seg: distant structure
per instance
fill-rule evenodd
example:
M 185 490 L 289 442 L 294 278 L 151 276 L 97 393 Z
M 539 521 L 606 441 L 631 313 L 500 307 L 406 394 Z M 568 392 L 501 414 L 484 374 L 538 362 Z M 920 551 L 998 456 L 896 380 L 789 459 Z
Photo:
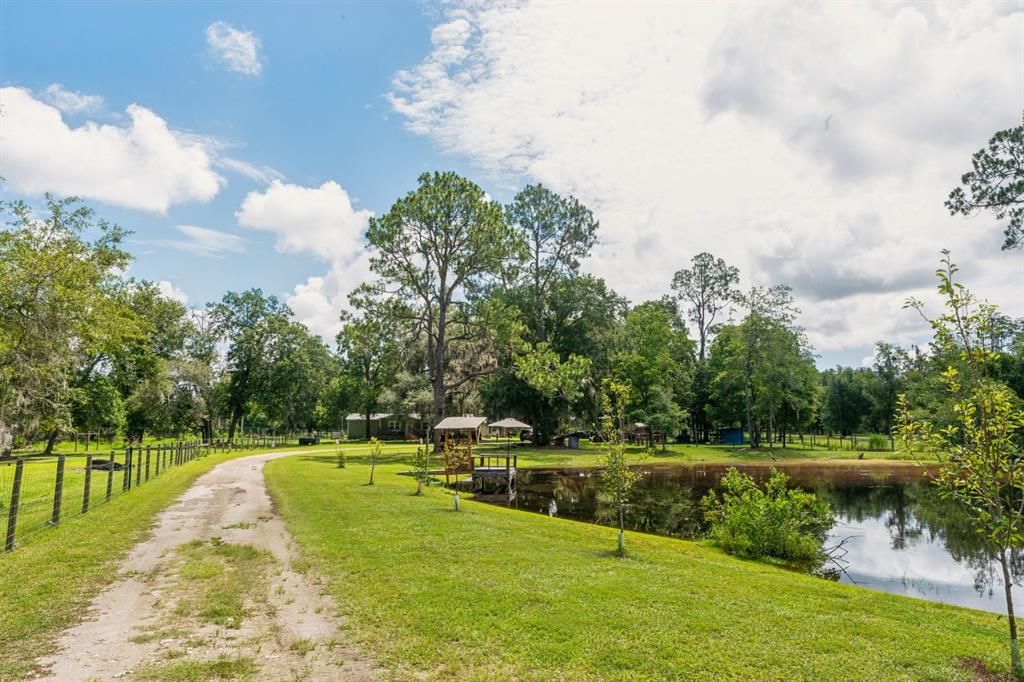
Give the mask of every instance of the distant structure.
M 373 437 L 383 440 L 415 440 L 427 437 L 430 424 L 417 413 L 411 413 L 406 415 L 391 413 L 371 413 L 368 426 L 365 414 L 352 413 L 346 416 L 346 434 L 349 439 L 367 439 Z
M 721 444 L 739 446 L 743 445 L 745 441 L 744 434 L 744 430 L 741 428 L 722 428 L 720 431 L 720 440 Z

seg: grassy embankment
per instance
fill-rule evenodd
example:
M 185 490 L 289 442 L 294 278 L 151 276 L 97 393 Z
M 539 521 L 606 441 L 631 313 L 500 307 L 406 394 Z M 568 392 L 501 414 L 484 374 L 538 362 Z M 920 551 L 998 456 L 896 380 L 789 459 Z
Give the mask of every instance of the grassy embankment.
M 409 465 L 391 447 L 378 467 L 375 487 L 367 486 L 368 468 L 357 446 L 350 446 L 348 467 L 338 470 L 331 456 L 288 457 L 269 464 L 266 479 L 312 570 L 328 579 L 330 589 L 349 618 L 349 634 L 401 677 L 423 673 L 445 679 L 850 679 L 971 679 L 957 663 L 974 656 L 995 670 L 1006 669 L 1005 623 L 1000 616 L 842 585 L 753 562 L 739 561 L 703 544 L 631 533 L 627 537 L 628 559 L 614 558 L 615 530 L 465 501 L 461 513 L 453 513 L 449 493 L 435 487 L 416 498 L 413 480 L 395 474 Z
M 0 679 L 9 680 L 23 679 L 31 672 L 34 659 L 51 651 L 55 636 L 79 620 L 90 600 L 112 581 L 117 565 L 131 547 L 144 538 L 157 513 L 167 506 L 199 476 L 225 460 L 259 453 L 255 450 L 211 455 L 168 470 L 159 477 L 83 515 L 71 516 L 58 527 L 32 534 L 13 552 L 0 555 L 0 601 L 3 605 L 3 617 L 0 621 Z M 69 510 L 76 507 L 75 501 L 68 501 Z

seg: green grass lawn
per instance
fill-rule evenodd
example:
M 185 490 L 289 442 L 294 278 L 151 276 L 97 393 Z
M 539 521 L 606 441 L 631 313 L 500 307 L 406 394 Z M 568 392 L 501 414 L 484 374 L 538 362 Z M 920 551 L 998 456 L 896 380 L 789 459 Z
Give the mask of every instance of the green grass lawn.
M 118 563 L 132 546 L 144 538 L 157 513 L 167 506 L 199 476 L 226 459 L 254 454 L 259 451 L 241 451 L 234 453 L 211 455 L 168 470 L 159 477 L 83 515 L 71 515 L 59 526 L 28 535 L 13 553 L 0 553 L 0 596 L 3 606 L 0 622 L 0 680 L 22 680 L 31 672 L 34 659 L 51 651 L 55 636 L 79 620 L 90 600 L 112 580 Z M 0 525 L 5 527 L 6 514 Z
M 974 656 L 997 671 L 1006 669 L 1005 619 L 997 615 L 876 592 L 735 559 L 702 544 L 633 533 L 627 535 L 628 559 L 614 558 L 615 530 L 464 501 L 462 513 L 453 513 L 450 493 L 432 487 L 423 498 L 414 496 L 415 482 L 396 473 L 406 467 L 396 447 L 388 450 L 371 488 L 362 448 L 351 446 L 348 467 L 339 470 L 329 454 L 289 457 L 270 463 L 265 471 L 273 495 L 313 572 L 323 575 L 349 621 L 349 634 L 399 676 L 468 679 L 972 679 L 957 663 Z

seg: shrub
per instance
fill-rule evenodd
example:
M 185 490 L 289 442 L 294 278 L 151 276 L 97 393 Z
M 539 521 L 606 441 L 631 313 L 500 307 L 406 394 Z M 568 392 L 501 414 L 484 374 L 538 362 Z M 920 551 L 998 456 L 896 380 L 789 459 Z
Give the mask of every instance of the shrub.
M 720 493 L 712 490 L 704 498 L 705 519 L 710 523 L 710 538 L 715 545 L 732 555 L 752 559 L 771 558 L 808 570 L 818 569 L 825 560 L 822 544 L 828 531 L 835 522 L 830 506 L 811 493 L 787 487 L 788 476 L 773 468 L 763 489 L 749 476 L 731 467 L 720 483 Z

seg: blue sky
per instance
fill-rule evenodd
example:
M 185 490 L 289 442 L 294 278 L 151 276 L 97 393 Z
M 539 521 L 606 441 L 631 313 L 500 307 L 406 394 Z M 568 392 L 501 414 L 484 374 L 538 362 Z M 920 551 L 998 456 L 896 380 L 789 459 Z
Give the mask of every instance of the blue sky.
M 526 182 L 540 182 L 582 198 L 602 220 L 602 242 L 585 267 L 637 302 L 666 292 L 673 272 L 705 249 L 740 267 L 745 284 L 792 284 L 821 364 L 861 364 L 876 339 L 921 343 L 929 330 L 900 306 L 907 295 L 929 297 L 939 249 L 951 248 L 971 286 L 1013 315 L 1024 315 L 1024 258 L 998 252 L 1000 226 L 989 217 L 951 218 L 941 202 L 992 131 L 1018 124 L 1023 106 L 1024 12 L 1018 2 L 814 6 L 692 3 L 218 3 L 6 2 L 0 6 L 0 176 L 0 196 L 38 202 L 42 191 L 81 195 L 103 216 L 132 230 L 133 275 L 159 282 L 197 307 L 226 292 L 256 286 L 285 298 L 309 327 L 330 338 L 348 291 L 367 275 L 367 253 L 360 236 L 370 214 L 380 214 L 426 170 L 451 169 L 465 173 L 502 201 Z
M 410 188 L 421 171 L 438 166 L 459 167 L 454 159 L 444 159 L 427 140 L 407 133 L 383 97 L 395 70 L 416 62 L 429 48 L 429 27 L 420 6 L 410 3 L 297 4 L 289 7 L 267 3 L 77 3 L 3 3 L 0 71 L 4 84 L 40 90 L 55 82 L 75 92 L 100 94 L 105 100 L 105 111 L 116 114 L 133 102 L 156 112 L 173 127 L 223 139 L 234 146 L 233 155 L 254 164 L 271 166 L 293 182 L 312 186 L 336 178 L 361 205 L 381 209 Z M 272 293 L 288 292 L 313 269 L 315 258 L 304 254 L 276 255 L 271 234 L 243 234 L 251 242 L 245 254 L 226 254 L 223 261 L 143 244 L 131 244 L 137 257 L 132 273 L 153 280 L 170 280 L 184 290 L 194 305 L 216 300 L 227 290 L 259 286 Z M 165 239 L 176 224 L 189 224 L 240 234 L 234 215 L 244 195 L 260 185 L 242 175 L 225 173 L 228 184 L 211 202 L 180 202 L 162 216 L 97 203 L 98 213 L 133 230 L 133 241 Z M 218 20 L 258 34 L 265 64 L 259 79 L 229 71 L 208 53 L 205 28 Z M 80 115 L 65 119 L 76 124 L 93 117 Z

